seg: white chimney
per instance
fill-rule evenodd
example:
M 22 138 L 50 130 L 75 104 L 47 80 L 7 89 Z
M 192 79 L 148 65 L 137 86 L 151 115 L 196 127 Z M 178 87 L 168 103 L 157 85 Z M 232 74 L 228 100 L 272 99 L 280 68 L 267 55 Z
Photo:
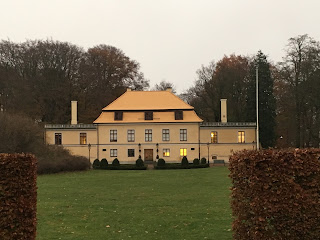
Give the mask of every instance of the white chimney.
M 71 101 L 71 124 L 77 124 L 77 101 Z
M 172 87 L 167 87 L 166 90 L 167 91 L 172 93 Z
M 132 89 L 131 88 L 127 88 L 127 92 L 132 91 Z
M 226 123 L 227 121 L 227 99 L 222 99 L 220 100 L 221 102 L 221 121 L 222 123 Z

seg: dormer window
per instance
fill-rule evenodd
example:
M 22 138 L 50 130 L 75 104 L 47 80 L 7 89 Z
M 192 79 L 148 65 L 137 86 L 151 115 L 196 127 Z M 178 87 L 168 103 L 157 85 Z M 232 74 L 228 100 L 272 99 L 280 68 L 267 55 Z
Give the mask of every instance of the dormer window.
M 153 120 L 153 112 L 151 111 L 146 111 L 145 114 L 145 120 Z
M 181 110 L 176 110 L 175 113 L 175 120 L 183 120 L 183 111 Z
M 114 112 L 114 120 L 123 120 L 123 112 L 121 111 L 116 111 L 118 112 Z

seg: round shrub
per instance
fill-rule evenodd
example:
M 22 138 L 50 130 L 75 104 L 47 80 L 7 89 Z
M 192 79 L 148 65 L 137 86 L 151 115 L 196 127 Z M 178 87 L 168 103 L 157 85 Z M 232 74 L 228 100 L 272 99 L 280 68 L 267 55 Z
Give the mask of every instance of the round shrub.
M 182 159 L 181 164 L 183 166 L 188 166 L 189 164 L 188 160 L 186 156 L 185 155 Z
M 157 166 L 165 166 L 165 160 L 161 158 L 159 160 L 158 158 Z
M 202 158 L 201 159 L 201 164 L 206 164 L 207 162 L 206 158 L 204 157 Z
M 200 164 L 200 160 L 197 158 L 196 157 L 193 161 L 194 166 L 195 165 L 199 165 Z
M 120 163 L 118 159 L 116 158 L 115 158 L 112 163 L 112 166 L 120 166 Z
M 100 168 L 102 169 L 106 169 L 108 166 L 108 162 L 106 158 L 103 158 L 100 163 Z
M 99 159 L 95 159 L 92 165 L 93 169 L 99 169 L 100 167 L 100 163 Z
M 139 167 L 144 167 L 144 161 L 140 158 L 139 157 L 136 161 L 136 166 Z

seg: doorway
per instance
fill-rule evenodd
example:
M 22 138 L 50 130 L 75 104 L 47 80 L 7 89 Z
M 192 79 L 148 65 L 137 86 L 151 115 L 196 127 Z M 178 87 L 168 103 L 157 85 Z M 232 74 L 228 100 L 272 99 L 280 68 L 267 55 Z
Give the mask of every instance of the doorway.
M 153 149 L 144 149 L 144 161 L 153 161 Z

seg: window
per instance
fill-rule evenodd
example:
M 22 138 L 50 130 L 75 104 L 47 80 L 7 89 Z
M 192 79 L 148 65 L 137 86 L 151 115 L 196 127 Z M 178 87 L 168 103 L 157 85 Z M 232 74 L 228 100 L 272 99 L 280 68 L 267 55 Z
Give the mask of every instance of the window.
M 163 149 L 163 157 L 169 157 L 170 155 L 170 149 Z
M 135 131 L 133 130 L 128 130 L 127 135 L 128 142 L 134 142 L 135 140 Z
M 181 110 L 176 110 L 175 113 L 175 120 L 183 120 L 183 111 Z
M 170 139 L 170 133 L 169 129 L 163 129 L 162 132 L 162 140 L 165 141 L 169 141 Z
M 149 111 L 145 112 L 145 120 L 153 120 L 153 112 L 152 111 Z
M 187 141 L 187 129 L 180 129 L 180 141 Z
M 245 132 L 243 131 L 238 131 L 238 143 L 245 143 Z
M 62 143 L 62 134 L 60 133 L 55 133 L 55 144 L 57 145 L 61 145 Z
M 218 135 L 216 131 L 212 131 L 211 134 L 211 143 L 218 143 Z
M 147 142 L 151 142 L 152 140 L 152 130 L 150 129 L 146 129 L 145 132 L 145 141 Z
M 110 142 L 117 142 L 117 130 L 110 130 Z
M 114 120 L 123 120 L 123 112 L 121 111 L 116 111 L 118 112 L 114 112 Z
M 117 149 L 110 149 L 110 157 L 117 157 Z
M 87 144 L 87 134 L 85 133 L 80 133 L 80 144 L 83 145 Z
M 128 149 L 128 157 L 134 157 L 135 153 L 135 150 L 133 149 Z
M 187 149 L 185 148 L 180 148 L 180 156 L 183 156 L 181 157 L 186 156 L 187 156 Z

